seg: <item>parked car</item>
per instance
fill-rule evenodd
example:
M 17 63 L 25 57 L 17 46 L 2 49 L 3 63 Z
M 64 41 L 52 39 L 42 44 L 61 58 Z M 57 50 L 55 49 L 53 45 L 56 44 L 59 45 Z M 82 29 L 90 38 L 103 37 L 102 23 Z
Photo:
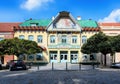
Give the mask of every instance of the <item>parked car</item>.
M 17 70 L 26 70 L 27 69 L 26 65 L 23 60 L 13 60 L 9 61 L 6 65 L 6 67 L 10 69 L 10 71 Z
M 2 70 L 2 63 L 0 59 L 0 70 Z
M 114 68 L 120 68 L 120 62 L 116 63 L 114 63 L 109 67 Z

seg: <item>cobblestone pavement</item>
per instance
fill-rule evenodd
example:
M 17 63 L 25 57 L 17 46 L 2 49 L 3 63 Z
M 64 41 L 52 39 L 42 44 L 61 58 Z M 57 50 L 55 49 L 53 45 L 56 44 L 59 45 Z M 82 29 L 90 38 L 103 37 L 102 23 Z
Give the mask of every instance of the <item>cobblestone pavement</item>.
M 1 70 L 0 73 L 0 84 L 120 84 L 120 70 L 118 69 L 101 69 L 97 68 L 99 69 L 89 70 L 83 70 L 79 71 L 75 70 L 66 71 L 64 70 L 60 71 L 62 70 L 57 70 L 53 71 L 49 70 L 42 71 L 41 69 L 40 71 L 34 70 L 19 71 L 15 71 Z

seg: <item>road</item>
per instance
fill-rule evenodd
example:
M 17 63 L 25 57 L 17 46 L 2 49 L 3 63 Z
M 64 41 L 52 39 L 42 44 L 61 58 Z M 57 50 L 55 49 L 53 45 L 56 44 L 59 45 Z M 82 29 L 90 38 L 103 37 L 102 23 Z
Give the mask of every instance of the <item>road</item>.
M 80 70 L 82 71 L 74 70 L 67 71 L 63 70 L 57 70 L 53 71 L 49 70 L 41 70 L 39 71 L 35 70 L 17 71 L 1 70 L 0 73 L 0 84 L 120 84 L 120 70 L 118 69 L 95 69 L 93 70 Z

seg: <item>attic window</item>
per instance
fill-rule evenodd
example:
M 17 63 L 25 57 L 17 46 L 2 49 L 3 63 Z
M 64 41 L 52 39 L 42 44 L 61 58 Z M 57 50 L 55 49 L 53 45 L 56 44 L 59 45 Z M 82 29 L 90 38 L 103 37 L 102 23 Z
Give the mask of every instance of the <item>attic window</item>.
M 33 26 L 38 26 L 38 23 L 30 23 L 32 27 Z

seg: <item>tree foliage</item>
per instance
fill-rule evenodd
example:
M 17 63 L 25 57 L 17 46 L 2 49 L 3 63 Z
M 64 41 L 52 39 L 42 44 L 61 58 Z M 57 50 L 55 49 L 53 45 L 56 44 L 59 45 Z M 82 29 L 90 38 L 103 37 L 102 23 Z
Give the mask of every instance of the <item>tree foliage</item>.
M 32 54 L 39 53 L 41 50 L 38 46 L 36 42 L 28 40 L 18 39 L 19 38 L 16 38 L 12 39 L 7 39 L 0 41 L 0 54 L 2 55 L 6 54 L 10 55 L 14 55 L 19 56 L 21 54 Z
M 94 35 L 87 40 L 87 43 L 83 44 L 83 46 L 81 48 L 81 52 L 84 53 L 88 54 L 95 53 L 102 52 L 102 51 L 103 46 L 106 46 L 106 44 L 109 38 L 107 36 L 101 32 L 99 33 Z M 108 53 L 107 50 L 106 53 Z M 105 51 L 104 50 L 104 52 L 105 52 Z
M 120 36 L 116 37 L 114 37 L 106 36 L 104 33 L 100 32 L 99 33 L 94 35 L 87 40 L 87 43 L 83 44 L 83 46 L 81 48 L 81 52 L 84 53 L 88 54 L 101 52 L 104 56 L 105 59 L 104 60 L 105 64 L 103 65 L 106 65 L 106 54 L 116 52 L 114 51 L 119 51 L 120 49 L 120 42 L 117 41 L 120 41 L 120 39 L 117 38 L 120 38 Z
M 112 46 L 114 51 L 116 52 L 120 52 L 120 35 L 112 37 L 111 38 L 111 46 Z

